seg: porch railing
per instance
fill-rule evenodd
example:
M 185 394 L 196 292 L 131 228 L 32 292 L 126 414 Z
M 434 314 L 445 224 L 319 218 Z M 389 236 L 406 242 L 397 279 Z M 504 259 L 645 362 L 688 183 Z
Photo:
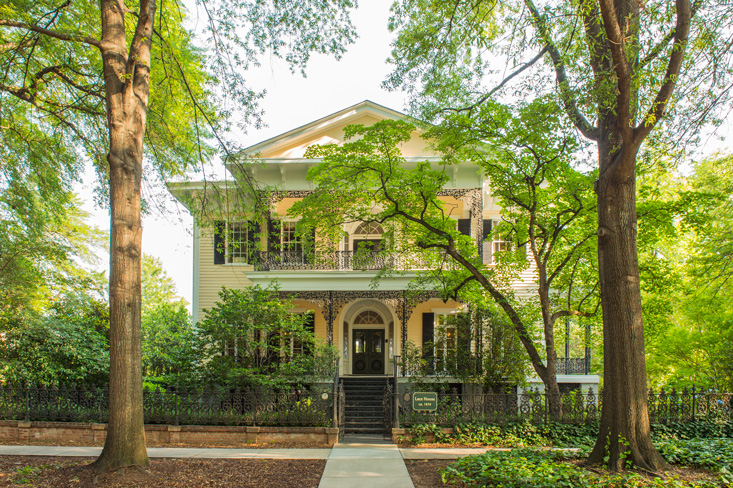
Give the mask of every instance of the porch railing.
M 556 369 L 556 374 L 575 375 L 587 375 L 591 373 L 590 356 L 589 351 L 585 357 L 581 358 L 557 358 Z
M 301 251 L 256 251 L 254 255 L 254 268 L 258 271 L 331 270 L 347 271 L 352 270 L 378 270 L 386 267 L 403 270 L 412 270 L 426 269 L 432 264 L 419 257 L 402 255 L 395 253 L 369 252 L 359 251 L 335 251 L 320 253 L 314 255 Z

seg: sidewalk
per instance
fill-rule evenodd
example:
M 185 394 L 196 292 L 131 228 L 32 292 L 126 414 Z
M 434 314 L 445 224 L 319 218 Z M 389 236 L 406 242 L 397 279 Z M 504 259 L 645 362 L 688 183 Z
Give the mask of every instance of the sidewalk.
M 336 444 L 332 449 L 276 449 L 200 448 L 148 448 L 148 457 L 157 458 L 282 459 L 326 459 L 326 465 L 318 488 L 347 487 L 351 488 L 414 488 L 403 459 L 454 459 L 468 455 L 485 452 L 486 448 L 444 448 L 430 449 L 400 448 L 396 445 L 387 443 L 378 436 L 346 436 L 343 443 Z M 100 453 L 102 447 L 15 446 L 0 446 L 0 455 L 97 457 Z

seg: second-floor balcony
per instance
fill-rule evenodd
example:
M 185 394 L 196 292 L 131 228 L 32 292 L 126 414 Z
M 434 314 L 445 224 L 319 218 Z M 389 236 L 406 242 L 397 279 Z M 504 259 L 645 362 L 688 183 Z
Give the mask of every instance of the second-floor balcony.
M 343 271 L 376 270 L 384 268 L 389 268 L 401 270 L 414 270 L 425 269 L 430 265 L 425 260 L 417 256 L 409 256 L 392 253 L 361 251 L 334 251 L 312 254 L 301 251 L 259 251 L 254 253 L 253 266 L 256 271 L 285 271 L 306 270 Z

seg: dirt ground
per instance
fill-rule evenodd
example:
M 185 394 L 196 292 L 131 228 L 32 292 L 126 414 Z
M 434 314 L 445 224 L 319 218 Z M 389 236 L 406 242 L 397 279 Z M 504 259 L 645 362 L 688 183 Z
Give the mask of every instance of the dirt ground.
M 122 474 L 113 474 L 95 479 L 89 464 L 94 458 L 0 456 L 0 487 L 29 486 L 44 488 L 97 488 L 101 486 L 105 488 L 199 488 L 203 487 L 284 488 L 317 488 L 325 465 L 326 460 L 289 460 L 255 459 L 224 460 L 216 459 L 152 459 L 146 474 L 134 471 L 122 481 Z
M 28 456 L 0 456 L 0 487 L 31 486 L 41 488 L 99 488 L 196 488 L 211 487 L 264 488 L 317 488 L 325 466 L 325 460 L 221 459 L 151 459 L 151 463 L 147 470 L 150 474 L 128 473 L 126 480 L 122 480 L 120 475 L 109 475 L 96 480 L 88 464 L 95 458 L 83 458 Z M 437 470 L 451 462 L 442 460 L 422 461 L 407 461 L 407 466 L 416 488 L 430 488 L 443 487 Z

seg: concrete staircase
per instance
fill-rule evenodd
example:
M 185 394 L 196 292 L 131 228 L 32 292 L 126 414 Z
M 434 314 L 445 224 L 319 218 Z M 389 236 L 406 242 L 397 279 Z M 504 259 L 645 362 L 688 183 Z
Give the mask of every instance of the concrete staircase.
M 385 421 L 383 407 L 383 399 L 385 387 L 391 379 L 384 377 L 342 377 L 345 396 L 344 428 L 346 434 L 382 434 L 385 430 Z

